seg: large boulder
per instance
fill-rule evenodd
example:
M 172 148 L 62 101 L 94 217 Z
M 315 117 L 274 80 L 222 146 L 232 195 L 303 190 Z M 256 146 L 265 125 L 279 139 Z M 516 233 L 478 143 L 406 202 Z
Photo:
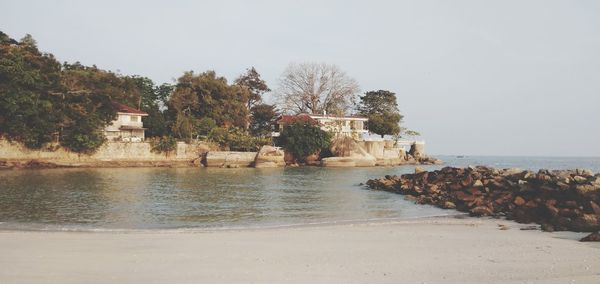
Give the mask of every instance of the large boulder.
M 206 167 L 229 167 L 233 168 L 238 167 L 250 167 L 254 165 L 255 157 L 256 159 L 257 152 L 244 152 L 222 151 L 211 151 L 206 153 L 206 155 L 204 163 Z
M 410 155 L 417 159 L 423 156 L 425 156 L 425 144 L 421 142 L 414 142 L 411 146 L 409 152 Z
M 377 160 L 377 165 L 388 166 L 393 166 L 403 164 L 405 160 L 405 152 L 403 148 L 385 148 L 383 152 L 383 156 L 382 158 Z
M 257 168 L 261 168 L 282 167 L 286 165 L 284 158 L 285 155 L 284 152 L 281 148 L 266 145 L 261 147 L 261 148 L 256 156 L 254 166 Z
M 327 167 L 356 167 L 356 163 L 354 159 L 353 158 L 345 157 L 329 157 L 327 158 L 323 158 L 321 162 L 322 162 L 322 166 Z

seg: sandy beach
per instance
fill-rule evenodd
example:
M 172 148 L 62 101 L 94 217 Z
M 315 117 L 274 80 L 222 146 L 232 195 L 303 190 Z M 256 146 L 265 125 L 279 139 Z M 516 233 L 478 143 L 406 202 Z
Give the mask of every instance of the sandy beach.
M 546 283 L 600 283 L 600 245 L 592 243 L 583 243 L 573 240 L 581 235 L 570 233 L 545 233 L 534 230 L 520 230 L 521 225 L 509 221 L 486 219 L 427 218 L 410 220 L 368 223 L 218 231 L 196 231 L 176 230 L 120 232 L 68 232 L 0 231 L 0 282 L 5 283 L 279 283 Z M 509 230 L 499 230 L 499 223 L 508 226 Z

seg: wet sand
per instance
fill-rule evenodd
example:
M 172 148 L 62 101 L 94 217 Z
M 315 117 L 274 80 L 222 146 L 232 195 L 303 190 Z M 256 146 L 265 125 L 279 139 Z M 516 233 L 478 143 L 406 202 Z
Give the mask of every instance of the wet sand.
M 520 225 L 508 221 L 485 219 L 428 218 L 411 220 L 370 223 L 219 231 L 188 231 L 184 230 L 109 232 L 70 232 L 0 231 L 0 283 L 280 283 L 542 283 L 600 283 L 600 246 L 596 243 L 581 243 L 574 239 L 582 235 L 519 230 Z M 498 224 L 508 225 L 509 230 L 500 230 Z

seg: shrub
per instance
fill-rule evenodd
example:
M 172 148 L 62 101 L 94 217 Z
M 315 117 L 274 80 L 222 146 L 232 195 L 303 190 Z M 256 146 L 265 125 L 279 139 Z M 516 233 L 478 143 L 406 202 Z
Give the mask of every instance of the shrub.
M 208 136 L 209 141 L 216 143 L 222 148 L 226 148 L 232 151 L 238 151 L 247 152 L 258 151 L 261 146 L 271 144 L 271 140 L 270 137 L 260 138 L 262 137 L 254 137 L 250 135 L 246 132 L 239 128 L 234 127 L 228 128 L 218 127 L 212 129 Z
M 228 138 L 229 132 L 227 128 L 221 127 L 218 127 L 214 128 L 209 132 L 208 137 L 209 141 L 213 142 L 217 144 L 221 147 L 227 147 L 228 145 Z
M 170 136 L 164 136 L 160 138 L 155 138 L 150 140 L 151 148 L 152 146 L 151 151 L 155 153 L 164 153 L 167 155 L 176 149 L 177 143 L 176 139 Z
M 76 153 L 91 154 L 95 152 L 106 140 L 105 136 L 99 131 L 79 131 L 77 130 L 69 131 L 65 136 L 64 134 L 63 139 L 60 144 L 67 149 Z
M 217 127 L 216 123 L 213 119 L 206 117 L 201 119 L 200 119 L 197 124 L 198 134 L 202 136 L 208 136 L 213 129 Z
M 298 121 L 285 125 L 277 141 L 279 145 L 283 147 L 287 151 L 300 161 L 304 161 L 306 157 L 324 148 L 328 148 L 331 142 L 331 134 L 321 129 L 317 126 L 300 121 Z

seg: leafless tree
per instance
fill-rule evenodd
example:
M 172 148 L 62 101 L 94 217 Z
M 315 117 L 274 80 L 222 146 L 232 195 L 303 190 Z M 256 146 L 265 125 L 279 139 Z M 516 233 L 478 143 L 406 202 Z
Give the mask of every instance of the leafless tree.
M 354 79 L 350 77 L 337 66 L 323 63 L 309 63 L 293 64 L 289 65 L 280 78 L 279 87 L 276 93 L 281 108 L 288 112 L 319 114 L 327 113 L 340 115 L 344 114 L 353 106 L 356 96 L 360 91 L 359 85 Z

